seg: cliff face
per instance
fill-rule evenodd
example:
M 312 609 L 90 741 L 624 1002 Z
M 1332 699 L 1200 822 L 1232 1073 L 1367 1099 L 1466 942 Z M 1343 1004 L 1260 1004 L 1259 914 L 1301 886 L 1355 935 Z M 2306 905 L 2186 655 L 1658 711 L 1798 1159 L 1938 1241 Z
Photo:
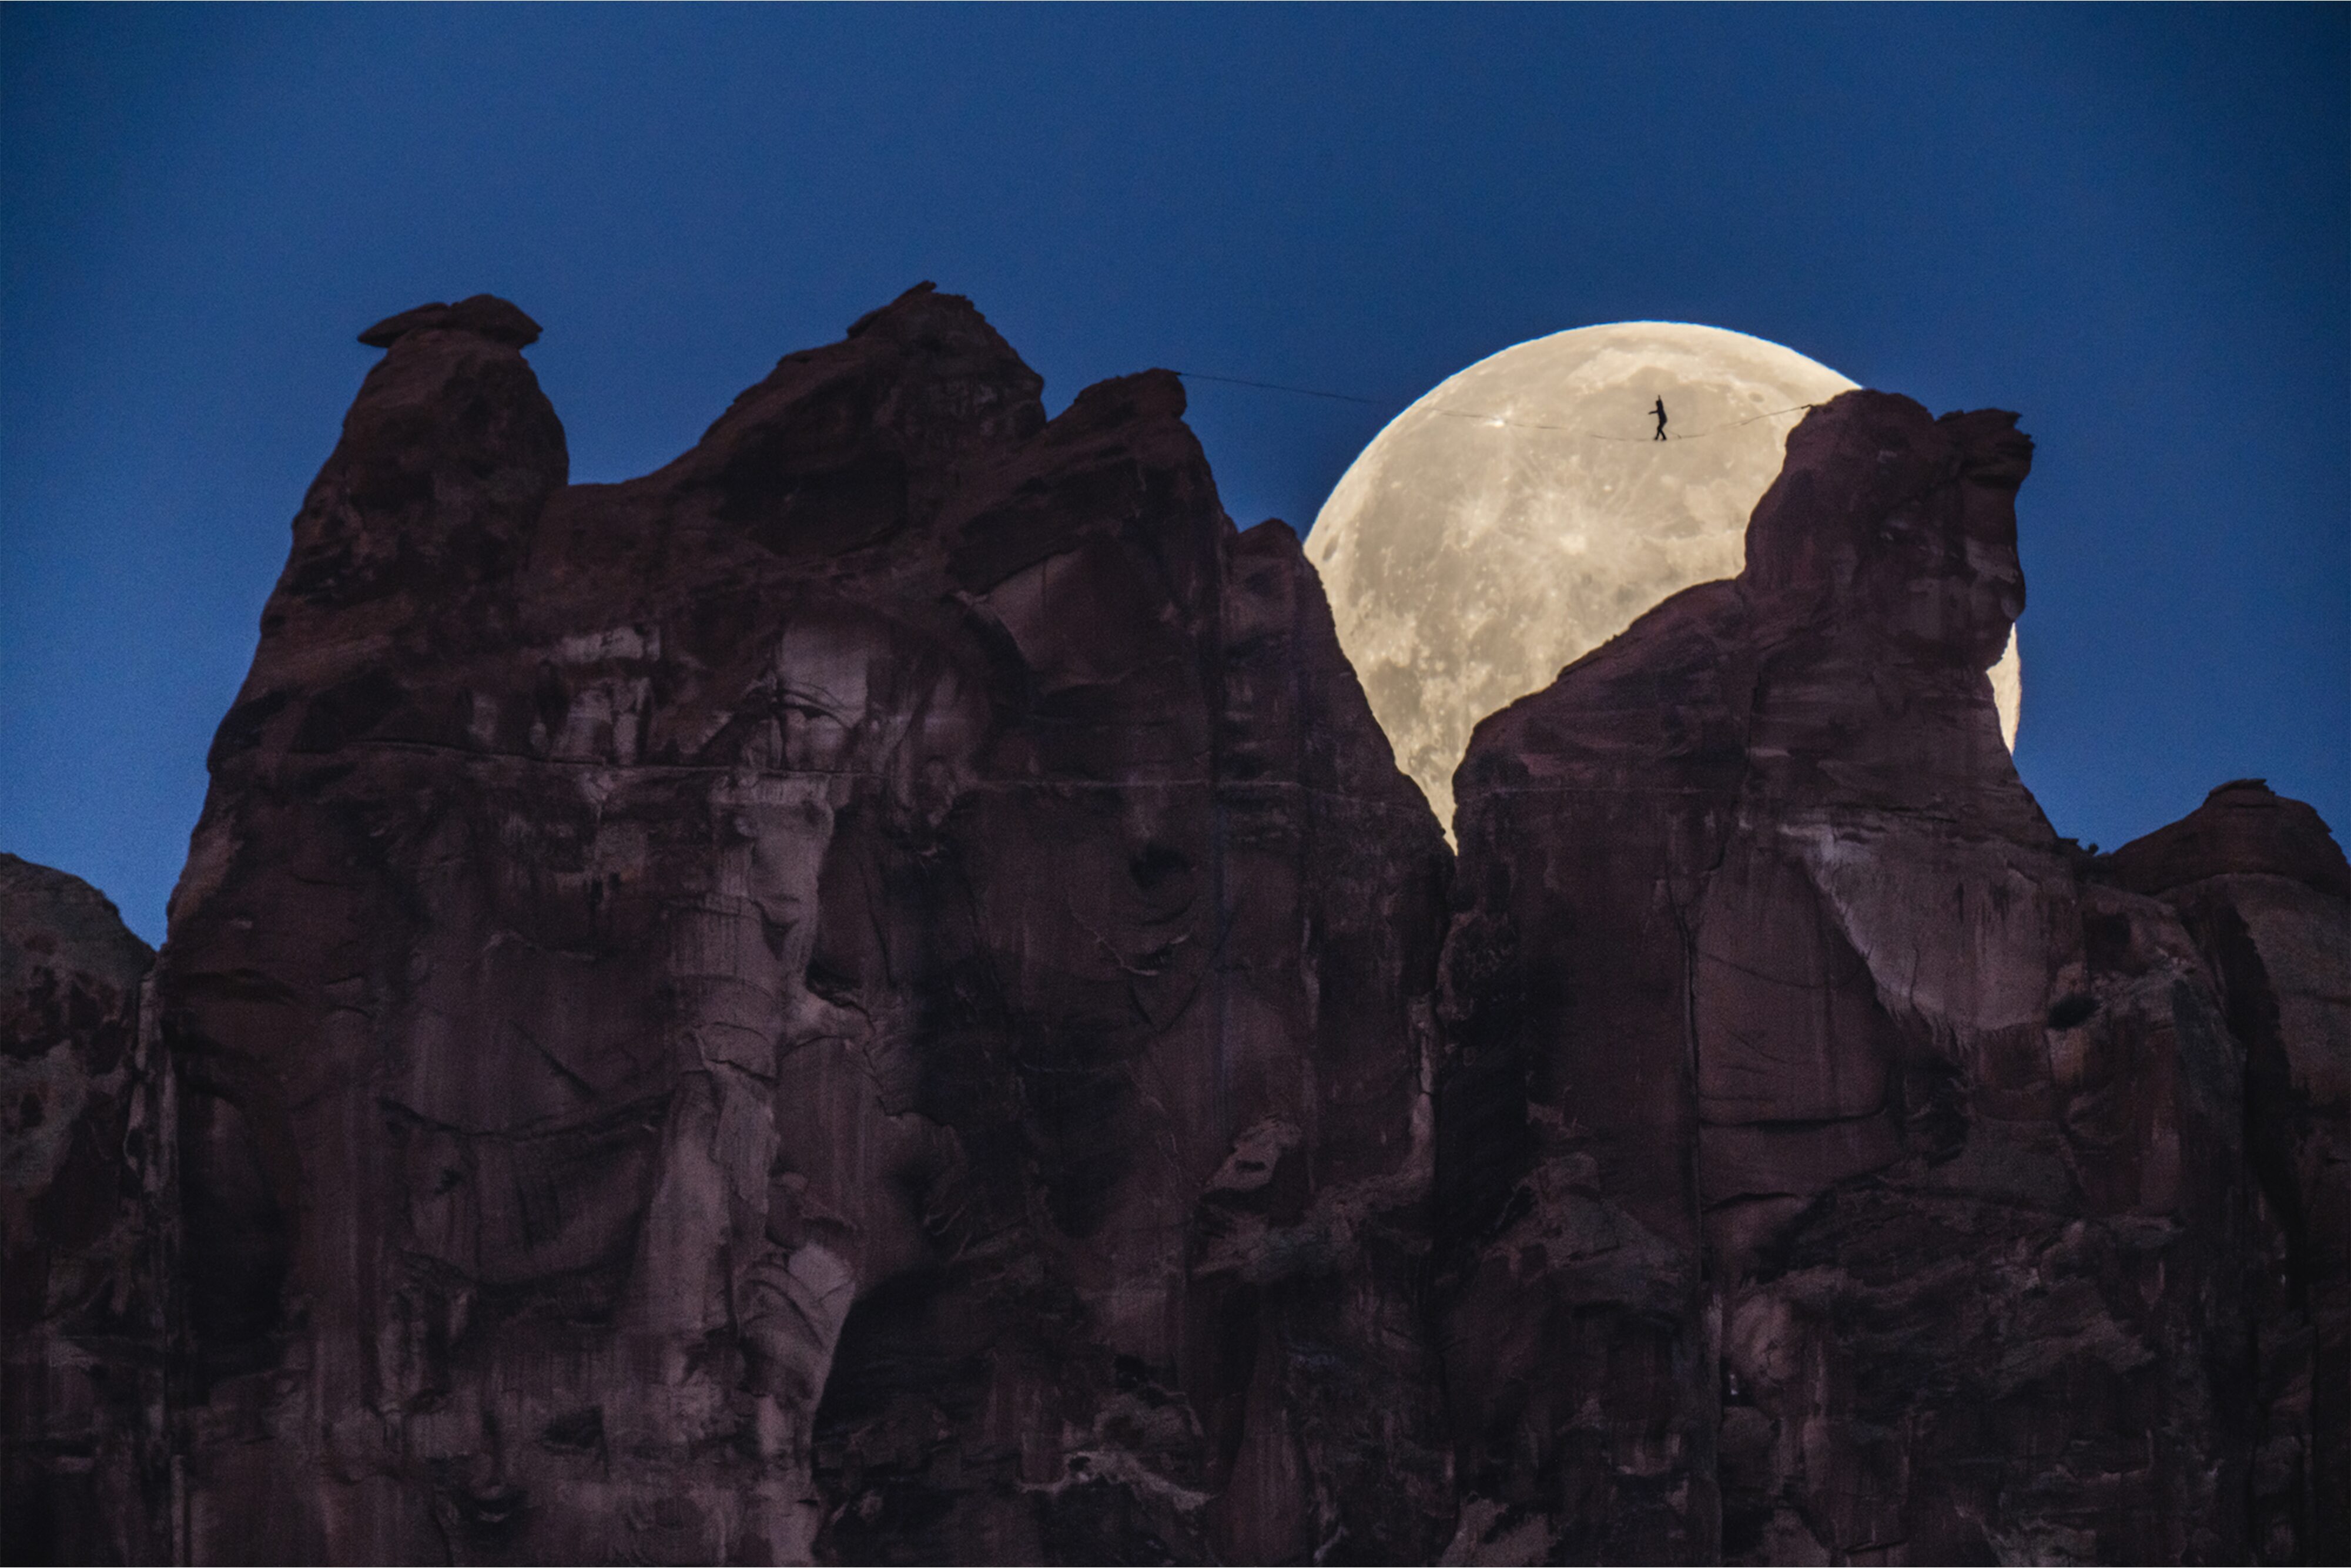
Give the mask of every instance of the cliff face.
M 2010 766 L 1985 677 L 2022 601 L 2011 503 L 2031 452 L 2004 414 L 1929 416 L 1907 399 L 1856 392 L 1807 419 L 1751 525 L 1744 575 L 1683 593 L 1479 730 L 1459 777 L 1462 910 L 1447 949 L 1447 1054 L 1439 1093 L 1440 1207 L 1454 1227 L 1446 1340 L 1464 1501 L 1462 1553 L 1513 1560 L 2172 1560 L 2245 1553 L 2245 1061 L 2196 948 L 2169 907 L 2104 880 L 2048 827 Z
M 2106 856 L 2103 871 L 2117 885 L 2158 898 L 2177 911 L 2196 946 L 2244 1059 L 2246 1150 L 2255 1216 L 2247 1267 L 2247 1300 L 2256 1336 L 2251 1544 L 2267 1561 L 2351 1562 L 2351 866 L 2314 810 L 2272 793 L 2261 780 L 2239 780 L 2216 789 L 2195 813 Z
M 1048 422 L 1036 377 L 967 302 L 921 287 L 745 392 L 688 454 L 625 485 L 569 486 L 562 430 L 522 356 L 538 327 L 490 298 L 407 311 L 362 335 L 383 350 L 302 509 L 155 961 L 72 879 L 0 860 L 0 1222 L 5 1222 L 6 1536 L 76 1560 L 940 1562 L 2334 1560 L 2344 1556 L 2351 873 L 2309 808 L 2234 784 L 2186 821 L 2101 859 L 2054 835 L 2010 765 L 1984 679 L 2022 601 L 2012 502 L 2032 452 L 2011 419 L 1856 392 L 1811 415 L 1750 528 L 1746 574 L 1684 592 L 1481 729 L 1459 776 L 1458 864 L 1375 727 L 1289 529 L 1232 528 L 1165 372 L 1099 384 Z
M 163 1357 L 170 1292 L 165 1279 L 168 1082 L 141 1030 L 141 989 L 153 957 L 99 893 L 75 877 L 0 853 L 0 1542 L 9 1562 L 162 1561 L 172 1554 Z
M 1447 856 L 1418 795 L 1394 769 L 1288 529 L 1233 530 L 1164 372 L 1095 386 L 1049 423 L 1033 375 L 967 303 L 924 287 L 746 392 L 691 453 L 641 481 L 567 487 L 562 433 L 517 350 L 536 329 L 493 300 L 411 313 L 368 334 L 385 349 L 304 507 L 251 677 L 224 727 L 158 989 L 183 1087 L 189 1223 L 191 1549 L 198 1558 L 601 1560 L 1291 1558 L 1368 1531 L 1384 1552 L 1433 1550 L 1450 1517 L 1435 1381 L 1412 1306 L 1430 1162 L 1427 1013 Z

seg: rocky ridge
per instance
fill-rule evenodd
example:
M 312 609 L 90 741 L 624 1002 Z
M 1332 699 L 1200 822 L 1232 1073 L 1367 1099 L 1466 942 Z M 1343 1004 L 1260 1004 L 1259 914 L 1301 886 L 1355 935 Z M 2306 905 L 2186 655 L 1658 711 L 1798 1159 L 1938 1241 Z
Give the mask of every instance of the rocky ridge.
M 481 303 L 410 312 L 366 335 L 386 348 L 302 514 L 252 675 L 227 721 L 159 982 L 162 1030 L 196 1117 L 231 1134 L 183 1146 L 184 1179 L 236 1237 L 190 1278 L 193 1554 L 350 1560 L 424 1555 L 794 1560 L 1289 1558 L 1355 1533 L 1423 1551 L 1443 1530 L 1445 1454 L 1433 1381 L 1410 1323 L 1430 1157 L 1426 996 L 1440 935 L 1445 851 L 1416 793 L 1392 768 L 1288 529 L 1232 528 L 1165 372 L 1101 384 L 1048 422 L 1038 381 L 966 302 L 921 288 L 859 322 L 842 344 L 789 357 L 676 463 L 629 485 L 566 486 L 562 434 L 519 355 L 518 312 Z M 256 1523 L 248 1500 L 289 1473 L 335 1476 Z
M 967 302 L 922 286 L 746 391 L 688 454 L 627 484 L 570 486 L 562 429 L 522 356 L 538 325 L 490 297 L 405 311 L 361 335 L 382 350 L 299 515 L 155 966 L 70 878 L 0 863 L 8 1124 L 7 1534 L 63 1559 L 580 1561 L 2316 1561 L 2343 1555 L 2351 876 L 2314 813 L 2241 781 L 2180 823 L 2102 858 L 2056 836 L 2013 773 L 1984 679 L 2022 601 L 2013 500 L 2032 456 L 2011 417 L 1852 392 L 1809 417 L 1750 528 L 1746 573 L 1685 592 L 1480 729 L 1458 778 L 1458 863 L 1374 723 L 1290 531 L 1232 526 L 1165 371 L 1102 382 L 1048 421 L 1038 380 Z

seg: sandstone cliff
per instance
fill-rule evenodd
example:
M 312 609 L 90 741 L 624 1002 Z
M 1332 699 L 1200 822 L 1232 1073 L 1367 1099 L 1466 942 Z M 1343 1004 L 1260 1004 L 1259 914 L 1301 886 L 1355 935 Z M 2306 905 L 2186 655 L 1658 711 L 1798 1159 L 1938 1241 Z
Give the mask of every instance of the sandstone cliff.
M 1983 677 L 2022 601 L 2013 503 L 2032 451 L 2012 420 L 1854 392 L 1810 416 L 1751 526 L 1746 574 L 1687 591 L 1482 728 L 1459 775 L 1458 864 L 1375 727 L 1290 530 L 1233 528 L 1165 371 L 1102 383 L 1048 422 L 1038 380 L 967 302 L 922 287 L 774 370 L 670 465 L 624 485 L 569 485 L 563 431 L 522 355 L 538 328 L 488 297 L 396 315 L 362 336 L 382 350 L 301 509 L 155 964 L 72 879 L 0 861 L 0 1069 L 5 1078 L 6 1541 L 76 1560 L 943 1562 L 2324 1560 L 2343 1554 L 2351 876 L 2309 809 L 2240 783 L 2182 822 L 2101 859 L 2056 836 L 2013 773 Z
M 1357 1538 L 1411 1556 L 1433 1550 L 1449 1521 L 1442 1421 L 1411 1291 L 1427 1233 L 1429 1018 L 1447 855 L 1419 796 L 1394 769 L 1287 528 L 1233 529 L 1165 372 L 1101 384 L 1048 423 L 1034 376 L 967 302 L 920 288 L 744 393 L 690 454 L 641 481 L 567 487 L 563 434 L 518 350 L 536 329 L 493 300 L 409 313 L 367 335 L 385 349 L 305 506 L 250 679 L 225 726 L 158 987 L 163 1034 L 183 1077 L 184 1188 L 209 1233 L 190 1249 L 189 1547 L 197 1557 L 948 1561 L 1298 1557 Z
M 2195 813 L 2108 855 L 2103 870 L 2118 885 L 2159 898 L 2181 915 L 2244 1056 L 2246 1150 L 2255 1216 L 2247 1299 L 2256 1335 L 2251 1542 L 2265 1561 L 2351 1562 L 2351 866 L 2314 810 L 2272 793 L 2262 780 L 2239 780 L 2216 789 Z
M 163 1561 L 172 1552 L 164 1352 L 169 1330 L 169 1082 L 141 1031 L 141 990 L 154 956 L 100 894 L 75 877 L 0 853 L 0 1552 L 10 1562 Z
M 1458 778 L 1461 909 L 1446 952 L 1447 1054 L 1439 1096 L 1440 1207 L 1449 1225 L 1445 1340 L 1464 1507 L 1461 1560 L 2212 1561 L 2248 1555 L 2253 1320 L 2268 1310 L 2246 1273 L 2259 1240 L 2246 1140 L 2248 1061 L 2207 963 L 2173 909 L 2055 837 L 2012 771 L 1985 678 L 2022 602 L 2012 501 L 2032 452 L 2008 414 L 1929 415 L 1907 399 L 1856 392 L 1808 418 L 1751 524 L 1743 576 L 1688 590 L 1479 730 Z M 2319 1193 L 2341 1126 L 2339 1000 L 2313 949 L 2341 927 L 2313 893 L 2268 894 L 2301 997 L 2293 1127 L 2268 1127 L 2279 1192 Z M 2281 864 L 2323 864 L 2314 819 Z M 2304 1298 L 2318 1308 L 2330 1263 L 2308 1247 Z M 2262 1544 L 2291 1556 L 2313 1546 L 2288 1532 Z

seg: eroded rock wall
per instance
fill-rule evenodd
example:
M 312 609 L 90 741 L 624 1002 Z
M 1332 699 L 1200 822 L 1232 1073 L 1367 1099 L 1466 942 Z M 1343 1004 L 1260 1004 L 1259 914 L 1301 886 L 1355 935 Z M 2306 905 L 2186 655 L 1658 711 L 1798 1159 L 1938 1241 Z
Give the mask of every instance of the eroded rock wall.
M 1855 392 L 1809 416 L 1751 525 L 1744 575 L 1686 591 L 1479 730 L 1458 779 L 1461 908 L 1445 954 L 1447 1050 L 1439 1095 L 1440 1205 L 1454 1222 L 1445 1333 L 1464 1509 L 1456 1560 L 2163 1561 L 2242 1556 L 2248 1458 L 2244 1056 L 2197 947 L 2169 906 L 2089 874 L 2089 857 L 2051 831 L 2009 763 L 1985 678 L 2022 602 L 2011 505 L 2032 450 L 2004 413 L 1930 416 L 1905 398 Z
M 167 1560 L 172 1550 L 165 1358 L 172 1203 L 167 1127 L 171 1084 L 141 1025 L 141 993 L 154 956 L 100 894 L 76 877 L 0 852 L 0 1549 L 10 1562 L 133 1562 Z
M 1432 1156 L 1428 1009 L 1449 857 L 1418 793 L 1395 770 L 1288 528 L 1233 529 L 1165 372 L 1092 387 L 1049 423 L 1035 377 L 967 302 L 922 288 L 858 323 L 841 344 L 788 357 L 674 464 L 626 485 L 568 486 L 562 431 L 519 352 L 537 329 L 500 301 L 423 308 L 369 332 L 384 349 L 303 509 L 252 673 L 223 729 L 157 991 L 181 1072 L 189 1262 L 188 1552 L 201 1560 L 1088 1561 L 1426 1554 L 1449 1529 L 1448 1451 L 1416 1293 Z
M 2337 1561 L 2346 1545 L 2351 871 L 2314 812 L 2240 780 L 2180 823 L 2099 858 L 2051 831 L 2001 746 L 1985 675 L 2022 603 L 2013 502 L 2032 453 L 2012 420 L 1855 392 L 1810 415 L 1751 525 L 1744 575 L 1687 591 L 1480 728 L 1459 778 L 1458 863 L 1373 721 L 1294 537 L 1229 523 L 1168 373 L 1102 382 L 1048 421 L 1038 379 L 967 302 L 922 287 L 774 369 L 672 465 L 624 485 L 569 485 L 563 431 L 522 355 L 537 325 L 489 297 L 406 311 L 362 335 L 382 350 L 302 507 L 155 962 L 86 885 L 0 856 L 0 1175 L 6 1553 L 88 1561 Z
M 2306 804 L 2277 797 L 2262 780 L 2239 780 L 2215 789 L 2198 811 L 2107 856 L 2100 871 L 2116 885 L 2158 897 L 2178 912 L 2199 953 L 2245 1061 L 2246 1147 L 2255 1213 L 2247 1263 L 2246 1301 L 2255 1338 L 2255 1440 L 2250 1491 L 2252 1546 L 2265 1563 L 2351 1561 L 2351 867 L 2325 825 Z

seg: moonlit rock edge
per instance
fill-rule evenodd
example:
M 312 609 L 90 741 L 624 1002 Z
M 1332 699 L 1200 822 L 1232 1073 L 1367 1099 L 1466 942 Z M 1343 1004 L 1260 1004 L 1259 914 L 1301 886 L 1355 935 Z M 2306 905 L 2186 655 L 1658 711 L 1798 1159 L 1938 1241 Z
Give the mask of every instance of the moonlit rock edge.
M 1324 579 L 1341 638 L 1399 759 L 1450 827 L 1454 773 L 1477 720 L 1541 686 L 1654 604 L 1694 583 L 1738 575 L 1749 517 L 1781 467 L 1782 438 L 1810 406 L 1853 389 L 1851 381 L 1789 349 L 1739 332 L 1683 323 L 1636 322 L 1578 329 L 1515 346 L 1453 375 L 1388 423 L 1342 477 L 1308 538 L 1307 551 Z M 1998 685 L 2005 732 L 2012 737 L 2017 712 L 2012 682 Z M 1669 441 L 1654 442 L 1653 399 L 1669 405 Z
M 2345 1249 L 2302 1217 L 2342 1213 L 2346 1097 L 2318 1055 L 2351 1024 L 2340 981 L 2346 927 L 2339 852 L 2305 811 L 2235 787 L 2156 845 L 2102 861 L 2053 833 L 2013 770 L 1985 681 L 2022 603 L 2012 502 L 2032 452 L 2005 413 L 1930 416 L 1909 400 L 1856 391 L 1815 412 L 1789 437 L 1787 472 L 1755 514 L 1745 572 L 1677 594 L 1541 691 L 1480 724 L 1459 774 L 1460 889 L 1438 1009 L 1453 1024 L 1438 1090 L 1439 1281 L 1464 1518 L 1510 1522 L 1518 1561 L 1843 1561 L 1898 1539 L 1917 1561 L 2060 1556 L 2085 1562 L 2325 1558 L 2341 1538 L 2342 1404 L 2298 1394 L 2344 1381 Z M 2085 1491 L 2051 1479 L 2041 1455 L 2144 1448 L 2150 1425 L 2181 1437 Z M 1648 1411 L 1674 1438 L 1629 1444 L 1614 1423 L 1625 1406 Z M 1604 1367 L 1615 1395 L 1583 1403 L 1539 1392 L 1583 1387 Z M 2255 875 L 2273 860 L 2311 869 L 2290 883 Z

